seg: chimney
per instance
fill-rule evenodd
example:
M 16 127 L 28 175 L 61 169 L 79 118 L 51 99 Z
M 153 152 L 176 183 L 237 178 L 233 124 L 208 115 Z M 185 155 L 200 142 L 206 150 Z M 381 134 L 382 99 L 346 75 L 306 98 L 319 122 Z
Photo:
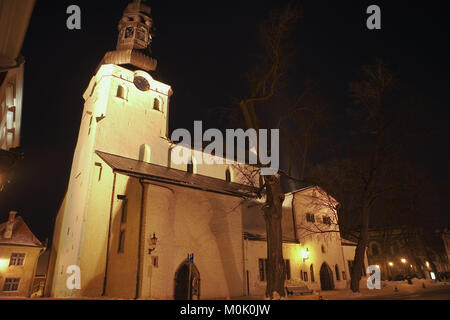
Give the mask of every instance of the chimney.
M 12 237 L 13 228 L 14 224 L 15 217 L 17 213 L 16 211 L 10 211 L 9 216 L 8 222 L 7 222 L 3 237 L 4 236 L 5 239 L 11 239 Z

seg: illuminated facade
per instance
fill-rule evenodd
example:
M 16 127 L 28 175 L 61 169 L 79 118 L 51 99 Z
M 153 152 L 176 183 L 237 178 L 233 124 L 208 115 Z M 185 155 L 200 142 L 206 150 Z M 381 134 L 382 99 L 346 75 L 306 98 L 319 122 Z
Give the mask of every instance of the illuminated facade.
M 192 156 L 191 164 L 175 164 L 171 157 L 171 151 L 174 145 L 168 137 L 168 126 L 170 99 L 173 92 L 170 86 L 154 79 L 150 73 L 156 68 L 156 60 L 151 56 L 152 24 L 149 7 L 139 1 L 134 1 L 128 5 L 119 24 L 119 36 L 116 49 L 106 54 L 83 96 L 85 103 L 67 191 L 56 218 L 46 295 L 57 297 L 116 297 L 134 299 L 183 299 L 236 297 L 257 293 L 248 290 L 249 276 L 255 277 L 258 271 L 252 263 L 265 256 L 263 245 L 245 240 L 243 220 L 249 208 L 247 199 L 257 199 L 257 184 L 251 184 L 234 165 L 198 163 L 194 160 L 203 154 L 199 151 L 184 147 Z M 338 238 L 316 245 L 313 237 L 285 251 L 292 255 L 293 271 L 300 276 L 297 266 L 300 248 L 307 246 L 311 251 L 311 261 L 317 265 L 317 281 L 324 256 L 317 253 L 317 246 L 326 245 L 329 253 L 328 265 L 343 270 L 342 253 Z M 81 290 L 67 288 L 67 268 L 74 265 L 80 266 Z M 287 216 L 293 219 L 292 211 L 287 203 Z M 335 287 L 345 287 L 345 283 L 338 279 Z M 292 199 L 303 193 L 293 193 L 285 199 Z
M 286 194 L 283 206 L 282 228 L 283 232 L 283 253 L 287 270 L 286 279 L 286 287 L 301 288 L 303 293 L 314 291 L 341 289 L 349 288 L 350 270 L 354 257 L 356 244 L 350 242 L 341 238 L 335 209 L 337 202 L 320 188 L 315 186 L 302 189 Z M 262 203 L 254 201 L 245 205 L 244 218 L 244 259 L 246 283 L 246 295 L 264 295 L 266 286 L 266 267 L 267 251 L 264 221 L 260 212 Z M 367 258 L 364 263 L 367 267 Z
M 174 299 L 186 297 L 187 269 L 193 268 L 198 290 L 189 294 L 190 298 L 198 297 L 207 298 L 243 295 L 242 262 L 242 209 L 240 203 L 243 196 L 253 193 L 252 188 L 227 180 L 227 176 L 236 182 L 239 176 L 229 165 L 185 164 L 175 165 L 169 156 L 173 144 L 168 138 L 168 122 L 171 87 L 154 79 L 149 73 L 156 67 L 156 62 L 150 55 L 151 27 L 150 9 L 139 1 L 134 1 L 128 6 L 120 23 L 117 50 L 107 53 L 84 94 L 85 104 L 67 192 L 57 216 L 49 268 L 48 295 L 59 297 L 72 296 Z M 68 290 L 66 268 L 77 264 L 81 271 L 81 290 Z M 156 250 L 150 251 L 150 240 L 155 232 L 158 239 Z M 195 254 L 192 266 L 186 267 L 187 254 Z M 195 156 L 197 151 L 189 150 Z
M 21 217 L 16 217 L 16 212 L 10 212 L 8 221 L 4 223 L 0 224 L 0 297 L 29 297 L 32 291 L 34 278 L 39 256 L 45 251 L 45 247 L 32 233 Z
M 19 2 L 14 0 L 5 0 L 0 3 L 0 110 L 0 191 L 8 181 L 8 177 L 11 170 L 20 156 L 20 155 L 9 150 L 18 147 L 20 143 L 21 119 L 22 111 L 23 89 L 24 58 L 20 54 L 22 45 L 34 6 L 35 0 L 24 0 Z

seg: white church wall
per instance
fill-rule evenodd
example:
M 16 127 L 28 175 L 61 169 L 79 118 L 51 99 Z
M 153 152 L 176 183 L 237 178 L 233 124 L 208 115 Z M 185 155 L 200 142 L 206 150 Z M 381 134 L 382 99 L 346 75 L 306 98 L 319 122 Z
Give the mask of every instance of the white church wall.
M 243 296 L 242 212 L 240 206 L 241 199 L 224 195 L 175 186 L 160 186 L 149 184 L 146 193 L 145 205 L 146 211 L 145 234 L 146 252 L 153 233 L 158 237 L 158 243 L 156 249 L 151 255 L 145 254 L 144 267 L 143 296 L 160 299 L 174 299 L 174 282 L 175 274 L 179 266 L 185 262 L 188 254 L 194 253 L 194 263 L 200 274 L 200 299 L 234 297 Z M 158 257 L 158 267 L 152 265 L 152 257 Z

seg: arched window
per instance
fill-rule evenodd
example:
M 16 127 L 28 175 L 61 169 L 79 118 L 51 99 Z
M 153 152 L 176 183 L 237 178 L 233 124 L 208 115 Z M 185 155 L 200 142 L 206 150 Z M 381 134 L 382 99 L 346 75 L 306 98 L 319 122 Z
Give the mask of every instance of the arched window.
M 153 104 L 153 109 L 159 111 L 161 111 L 161 103 L 159 99 L 157 98 L 155 98 Z
M 338 280 L 340 280 L 340 274 L 338 265 L 336 263 L 335 268 L 336 280 L 340 281 Z
M 229 169 L 230 168 L 227 168 L 225 174 L 225 179 L 227 182 L 231 182 L 231 173 Z
M 119 85 L 117 89 L 116 97 L 117 95 L 117 97 L 122 99 L 126 99 L 126 90 L 123 86 Z
M 310 272 L 311 282 L 315 282 L 314 273 L 313 264 L 311 264 L 310 268 Z
M 375 256 L 379 255 L 379 249 L 377 244 L 375 243 L 374 242 L 371 246 L 372 251 L 372 255 Z

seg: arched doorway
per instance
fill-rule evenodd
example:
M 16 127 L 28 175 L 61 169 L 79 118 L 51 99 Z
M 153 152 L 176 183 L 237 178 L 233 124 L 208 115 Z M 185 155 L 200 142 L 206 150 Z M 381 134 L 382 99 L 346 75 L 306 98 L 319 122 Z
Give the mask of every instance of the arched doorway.
M 332 290 L 335 288 L 334 285 L 333 275 L 332 271 L 328 265 L 324 262 L 321 267 L 320 272 L 320 278 L 321 286 L 322 290 Z
M 200 276 L 198 270 L 194 264 L 189 264 L 186 262 L 180 266 L 176 272 L 175 277 L 174 300 L 185 300 L 200 299 Z

